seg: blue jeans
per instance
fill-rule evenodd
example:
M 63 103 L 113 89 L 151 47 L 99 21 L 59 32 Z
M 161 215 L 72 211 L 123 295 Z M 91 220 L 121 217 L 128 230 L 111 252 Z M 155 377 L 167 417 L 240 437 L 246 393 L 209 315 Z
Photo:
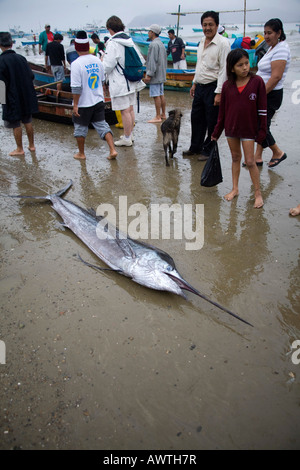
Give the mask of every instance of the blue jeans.
M 112 134 L 110 127 L 105 120 L 104 121 L 100 121 L 94 122 L 91 123 L 99 135 L 102 140 L 105 140 L 105 135 L 109 132 Z M 88 126 L 85 126 L 80 124 L 74 123 L 74 137 L 86 137 L 88 133 Z

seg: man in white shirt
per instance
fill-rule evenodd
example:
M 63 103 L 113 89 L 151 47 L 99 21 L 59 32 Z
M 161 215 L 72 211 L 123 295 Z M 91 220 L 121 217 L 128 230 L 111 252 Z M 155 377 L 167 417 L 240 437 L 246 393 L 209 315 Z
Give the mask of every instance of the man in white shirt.
M 190 90 L 190 94 L 193 99 L 191 115 L 191 125 L 192 129 L 191 142 L 189 150 L 183 152 L 183 156 L 201 155 L 198 160 L 203 161 L 208 160 L 211 135 L 217 122 L 222 88 L 223 84 L 226 79 L 226 60 L 227 56 L 230 51 L 230 45 L 227 39 L 218 34 L 219 18 L 218 12 L 208 11 L 202 15 L 201 20 L 204 35 L 198 47 L 196 69 L 193 84 Z
M 106 140 L 109 147 L 110 153 L 107 158 L 111 160 L 116 158 L 117 154 L 114 144 L 111 130 L 105 119 L 105 107 L 103 89 L 103 83 L 105 80 L 104 69 L 100 59 L 89 53 L 89 41 L 84 31 L 79 31 L 75 40 L 75 48 L 79 55 L 77 59 L 71 63 L 71 88 L 73 95 L 73 112 L 74 134 L 76 138 L 78 146 L 78 152 L 74 156 L 75 159 L 86 160 L 84 149 L 85 141 L 88 131 L 88 127 L 91 122 L 102 140 Z

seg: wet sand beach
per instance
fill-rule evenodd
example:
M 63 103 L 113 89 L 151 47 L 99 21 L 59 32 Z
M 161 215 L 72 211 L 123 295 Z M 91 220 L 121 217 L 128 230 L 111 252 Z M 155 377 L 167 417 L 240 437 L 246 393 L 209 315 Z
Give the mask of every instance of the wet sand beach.
M 154 114 L 154 105 L 147 89 L 142 92 L 140 113 L 136 115 L 133 148 L 120 148 L 116 161 L 107 161 L 108 148 L 91 129 L 86 142 L 86 162 L 75 160 L 76 145 L 72 127 L 34 119 L 36 154 L 25 151 L 25 158 L 9 157 L 9 152 L 15 148 L 12 133 L 0 122 L 0 194 L 50 194 L 61 188 L 72 178 L 73 185 L 66 198 L 85 208 L 96 207 L 105 202 L 118 208 L 119 196 L 127 196 L 128 204 L 141 203 L 148 207 L 152 204 L 204 204 L 204 246 L 198 251 L 185 250 L 185 239 L 147 240 L 172 255 L 183 277 L 204 294 L 225 306 L 253 324 L 253 329 L 188 292 L 186 300 L 178 296 L 145 288 L 116 273 L 108 272 L 99 273 L 80 262 L 77 255 L 94 264 L 98 261 L 84 244 L 60 224 L 61 220 L 50 204 L 0 197 L 1 219 L 0 235 L 1 253 L 1 317 L 0 340 L 6 344 L 6 364 L 0 364 L 0 449 L 95 449 L 99 450 L 164 449 L 300 449 L 300 365 L 292 345 L 295 340 L 300 340 L 299 217 L 289 217 L 289 209 L 300 203 L 299 181 L 300 105 L 295 102 L 300 73 L 300 39 L 296 35 L 290 45 L 293 59 L 285 83 L 283 104 L 271 127 L 280 146 L 289 158 L 272 170 L 266 167 L 272 153 L 266 149 L 260 173 L 264 206 L 261 210 L 253 209 L 254 196 L 247 168 L 241 168 L 240 195 L 231 203 L 222 198 L 231 188 L 231 156 L 223 134 L 219 144 L 224 183 L 212 188 L 200 187 L 200 178 L 204 163 L 194 158 L 182 158 L 182 151 L 189 147 L 191 100 L 188 93 L 166 91 L 167 110 L 179 107 L 183 115 L 178 151 L 169 167 L 165 166 L 160 125 L 146 123 Z M 113 127 L 115 141 L 123 131 Z

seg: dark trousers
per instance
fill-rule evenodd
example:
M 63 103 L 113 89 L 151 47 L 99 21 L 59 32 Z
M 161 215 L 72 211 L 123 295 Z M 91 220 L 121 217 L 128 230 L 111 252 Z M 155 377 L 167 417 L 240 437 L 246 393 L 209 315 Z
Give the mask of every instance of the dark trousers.
M 267 96 L 267 134 L 265 139 L 262 144 L 262 147 L 265 148 L 269 147 L 275 144 L 276 142 L 270 131 L 270 129 L 271 121 L 275 113 L 280 107 L 282 103 L 283 97 L 283 89 L 279 89 L 281 90 L 272 90 Z
M 216 81 L 205 85 L 196 84 L 195 92 L 192 106 L 191 117 L 191 130 L 192 130 L 190 151 L 196 153 L 201 153 L 208 154 L 210 151 L 206 151 L 205 147 L 209 147 L 211 140 L 211 135 L 217 122 L 219 109 L 219 106 L 214 106 L 215 90 L 217 85 Z

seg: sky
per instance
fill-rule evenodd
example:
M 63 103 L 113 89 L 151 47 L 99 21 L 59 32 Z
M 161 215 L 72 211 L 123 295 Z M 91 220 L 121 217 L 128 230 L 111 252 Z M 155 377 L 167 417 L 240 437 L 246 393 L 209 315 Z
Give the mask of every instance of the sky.
M 112 4 L 107 0 L 50 0 L 46 1 L 40 0 L 0 0 L 0 31 L 4 31 L 15 26 L 26 32 L 39 32 L 43 30 L 45 23 L 50 22 L 52 30 L 64 30 L 81 28 L 88 23 L 96 23 L 100 25 L 105 25 L 107 19 L 112 15 L 120 16 L 125 25 L 129 25 L 135 17 L 145 15 L 162 14 L 177 11 L 180 4 L 181 12 L 204 11 L 212 9 L 217 10 L 230 10 L 243 9 L 245 0 L 210 0 L 203 1 L 183 0 L 176 2 L 172 0 L 115 0 Z M 260 8 L 258 12 L 247 12 L 247 21 L 254 22 L 262 22 L 274 17 L 279 17 L 284 22 L 300 22 L 300 0 L 247 0 L 247 9 Z M 242 14 L 222 14 L 221 22 L 240 23 L 244 20 Z M 166 25 L 175 24 L 177 20 L 176 16 L 168 15 L 169 21 Z

